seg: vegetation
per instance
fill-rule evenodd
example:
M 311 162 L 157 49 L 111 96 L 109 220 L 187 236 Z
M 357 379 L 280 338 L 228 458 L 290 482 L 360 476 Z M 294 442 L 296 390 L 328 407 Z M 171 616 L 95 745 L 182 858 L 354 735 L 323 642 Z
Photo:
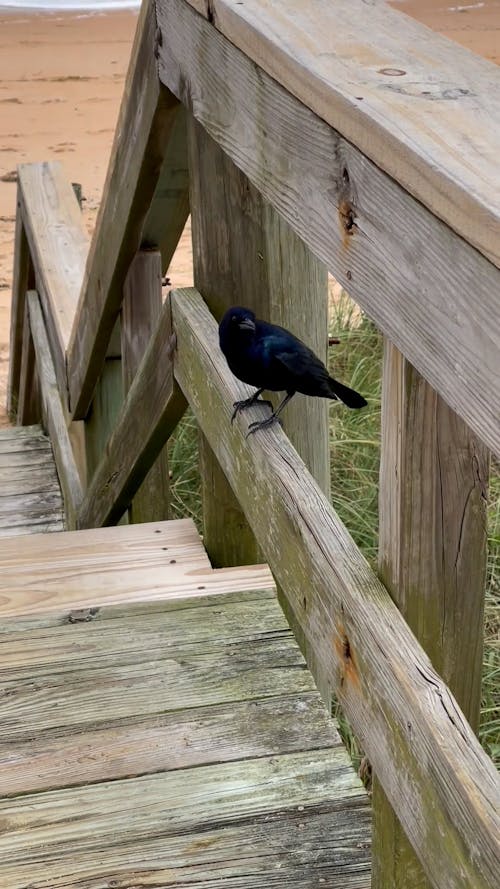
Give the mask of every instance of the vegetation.
M 369 407 L 361 412 L 332 409 L 330 428 L 332 492 L 333 505 L 374 569 L 377 563 L 378 481 L 380 449 L 380 408 L 382 340 L 374 325 L 359 310 L 345 293 L 331 302 L 331 332 L 340 342 L 330 347 L 330 357 L 338 378 L 368 397 Z M 500 464 L 493 462 L 490 485 L 489 520 L 489 543 L 481 731 L 481 741 L 496 764 L 500 768 Z M 174 514 L 178 516 L 190 516 L 201 526 L 200 482 L 197 463 L 197 428 L 192 414 L 188 412 L 170 445 L 170 465 L 172 476 L 172 502 Z M 358 765 L 360 756 L 356 742 L 342 716 L 338 714 L 344 738 L 353 759 Z

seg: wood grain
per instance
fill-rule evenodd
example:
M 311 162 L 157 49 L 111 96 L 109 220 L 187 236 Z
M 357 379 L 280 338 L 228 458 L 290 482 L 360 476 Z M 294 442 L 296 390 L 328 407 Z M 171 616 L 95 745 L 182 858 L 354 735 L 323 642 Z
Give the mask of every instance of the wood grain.
M 122 516 L 185 410 L 187 402 L 173 378 L 171 355 L 175 345 L 172 333 L 169 300 L 163 306 L 157 327 L 150 341 L 107 444 L 105 453 L 94 474 L 79 510 L 78 527 L 83 528 L 113 524 Z
M 65 516 L 68 528 L 75 528 L 76 518 L 83 496 L 81 481 L 75 461 L 66 423 L 64 408 L 62 404 L 48 338 L 37 291 L 28 291 L 26 299 L 31 333 L 33 340 L 38 375 L 40 382 L 40 395 L 44 425 L 50 437 L 64 501 Z
M 496 181 L 500 151 L 500 74 L 498 67 L 439 35 L 383 3 L 352 0 L 347 4 L 339 0 L 278 0 L 271 4 L 266 0 L 213 0 L 208 4 L 195 0 L 187 0 L 239 49 L 373 161 L 467 241 L 500 266 L 499 230 L 500 220 L 500 198 L 490 184 Z M 159 0 L 159 10 L 167 9 L 171 0 Z
M 181 0 L 157 3 L 163 42 L 160 52 L 160 77 L 193 112 L 194 116 L 304 241 L 412 364 L 495 453 L 500 454 L 500 415 L 495 406 L 500 402 L 500 322 L 496 304 L 500 278 L 499 270 L 366 157 L 360 151 L 284 89 Z M 371 15 L 375 7 L 362 3 L 363 15 Z
M 172 310 L 178 345 L 174 371 L 212 448 L 237 495 L 278 583 L 282 588 L 316 659 L 310 664 L 321 685 L 330 681 L 434 887 L 458 889 L 466 882 L 487 889 L 500 870 L 500 779 L 452 696 L 409 629 L 384 587 L 376 578 L 345 529 L 279 428 L 244 439 L 247 421 L 258 417 L 255 408 L 230 425 L 231 403 L 249 391 L 233 379 L 217 346 L 217 326 L 195 290 L 172 293 Z
M 21 346 L 21 359 L 18 390 L 16 421 L 18 425 L 29 425 L 41 423 L 41 408 L 38 376 L 36 366 L 36 360 L 29 320 L 29 315 L 26 298 L 24 293 L 24 319 Z
M 489 467 L 489 452 L 392 345 L 386 341 L 384 348 L 382 413 L 382 441 L 379 495 L 379 574 L 404 617 L 427 653 L 434 667 L 453 693 L 473 729 L 478 731 L 480 714 L 487 542 L 486 510 Z M 396 889 L 408 882 L 419 887 L 429 886 L 379 783 L 375 780 L 373 790 L 374 823 L 373 884 L 380 889 Z
M 203 889 L 226 886 L 291 886 L 302 889 L 318 884 L 369 889 L 369 803 L 334 726 L 321 701 L 273 592 L 260 595 L 247 591 L 235 598 L 203 597 L 176 606 L 143 604 L 141 612 L 125 610 L 91 622 L 42 626 L 11 626 L 0 635 L 0 695 L 2 790 L 0 801 L 0 883 L 8 889 L 79 887 L 118 884 L 128 887 L 199 885 Z M 131 527 L 112 530 L 116 536 L 131 536 Z
M 18 170 L 20 212 L 23 220 L 34 270 L 35 288 L 39 294 L 43 309 L 51 351 L 61 397 L 67 398 L 66 363 L 66 352 L 75 315 L 89 243 L 78 202 L 59 162 L 48 162 L 37 164 L 22 164 Z
M 124 295 L 121 312 L 121 343 L 123 391 L 127 393 L 137 373 L 142 358 L 160 318 L 162 303 L 162 257 L 160 251 L 140 251 L 131 264 L 124 286 Z M 144 480 L 136 494 L 129 509 L 129 519 L 132 523 L 161 520 L 169 518 L 170 490 L 167 446 L 165 445 Z
M 108 343 L 122 302 L 124 281 L 130 264 L 141 243 L 143 226 L 165 161 L 168 167 L 170 150 L 177 157 L 177 144 L 171 144 L 183 136 L 175 122 L 180 107 L 174 96 L 159 83 L 155 53 L 156 22 L 154 4 L 144 3 L 141 8 L 100 208 L 84 274 L 80 280 L 81 292 L 68 351 L 68 376 L 71 408 L 74 419 L 85 419 L 104 360 Z M 184 200 L 178 194 L 166 203 L 178 216 L 185 214 Z M 169 220 L 165 217 L 163 225 L 168 226 Z
M 0 430 L 0 539 L 0 545 L 5 544 L 8 551 L 11 546 L 17 547 L 21 557 L 26 558 L 26 547 L 17 541 L 2 539 L 31 534 L 36 536 L 28 539 L 38 539 L 38 532 L 47 531 L 60 531 L 63 527 L 63 503 L 50 442 L 39 426 L 27 426 Z M 42 545 L 47 549 L 46 539 Z
M 12 421 L 16 420 L 17 414 L 22 356 L 23 326 L 25 314 L 25 295 L 29 286 L 34 286 L 33 274 L 29 251 L 28 243 L 20 209 L 19 184 L 17 193 L 14 247 L 14 258 L 13 279 L 10 321 L 9 364 L 7 391 L 7 411 Z

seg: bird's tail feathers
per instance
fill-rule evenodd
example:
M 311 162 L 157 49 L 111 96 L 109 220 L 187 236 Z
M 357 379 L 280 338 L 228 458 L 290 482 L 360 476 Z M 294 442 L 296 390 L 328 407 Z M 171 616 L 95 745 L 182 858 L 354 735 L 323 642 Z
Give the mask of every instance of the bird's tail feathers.
M 340 400 L 348 407 L 354 409 L 358 409 L 364 407 L 367 403 L 364 397 L 354 390 L 348 387 L 331 377 L 329 380 L 331 390 L 336 398 Z

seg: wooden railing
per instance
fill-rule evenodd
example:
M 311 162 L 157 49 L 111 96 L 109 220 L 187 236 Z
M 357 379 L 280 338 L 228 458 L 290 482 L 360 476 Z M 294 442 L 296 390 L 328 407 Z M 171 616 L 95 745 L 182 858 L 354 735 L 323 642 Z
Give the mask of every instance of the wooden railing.
M 8 406 L 19 423 L 43 418 L 52 438 L 70 528 L 162 517 L 168 506 L 168 471 L 164 446 L 189 402 L 199 424 L 206 546 L 215 564 L 234 564 L 266 557 L 280 587 L 281 600 L 326 700 L 334 691 L 375 770 L 373 884 L 377 889 L 497 887 L 500 870 L 500 785 L 497 773 L 475 737 L 480 701 L 489 448 L 500 457 L 499 199 L 494 190 L 500 154 L 499 70 L 431 33 L 380 2 L 267 0 L 144 0 L 99 216 L 89 248 L 73 193 L 56 163 L 20 167 Z M 385 334 L 379 532 L 379 578 L 371 570 L 328 500 L 327 410 L 324 401 L 299 399 L 287 409 L 285 426 L 245 439 L 252 412 L 230 424 L 231 404 L 247 392 L 230 373 L 218 348 L 215 316 L 237 302 L 295 330 L 320 353 L 326 350 L 327 267 Z M 173 292 L 162 306 L 161 273 L 166 271 L 191 208 L 196 289 Z

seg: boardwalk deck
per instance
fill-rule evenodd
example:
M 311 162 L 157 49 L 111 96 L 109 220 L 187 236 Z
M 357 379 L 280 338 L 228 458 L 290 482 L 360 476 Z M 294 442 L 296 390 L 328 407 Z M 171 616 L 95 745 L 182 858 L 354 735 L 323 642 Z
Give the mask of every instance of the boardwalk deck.
M 182 521 L 74 532 L 0 541 L 0 561 L 4 567 L 0 589 L 0 774 L 0 885 L 5 889 L 30 889 L 183 887 L 196 883 L 202 889 L 281 886 L 362 889 L 369 887 L 370 806 L 334 725 L 328 717 L 276 599 L 269 570 L 262 566 L 212 571 L 192 522 Z M 85 587 L 88 603 L 102 606 L 84 613 L 73 609 L 77 583 Z M 151 569 L 156 575 L 159 601 L 151 602 Z
M 0 538 L 39 532 L 63 530 L 63 504 L 50 441 L 38 426 L 8 428 L 0 431 Z

